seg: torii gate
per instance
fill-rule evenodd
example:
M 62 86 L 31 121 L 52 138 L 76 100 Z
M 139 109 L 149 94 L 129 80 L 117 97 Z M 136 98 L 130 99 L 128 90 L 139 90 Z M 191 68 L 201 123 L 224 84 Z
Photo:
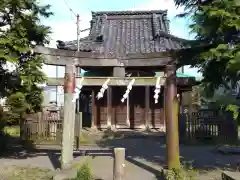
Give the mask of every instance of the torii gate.
M 113 67 L 113 77 L 111 77 L 108 86 L 116 86 L 120 85 L 128 86 L 131 80 L 135 79 L 132 86 L 146 86 L 146 92 L 149 92 L 148 87 L 156 85 L 157 90 L 160 86 L 164 86 L 166 90 L 164 94 L 164 107 L 166 123 L 167 139 L 168 162 L 168 166 L 172 168 L 179 165 L 179 154 L 178 119 L 177 102 L 177 97 L 176 74 L 176 64 L 175 54 L 167 52 L 142 54 L 129 54 L 127 57 L 120 59 L 105 57 L 104 54 L 100 54 L 92 52 L 79 52 L 42 47 L 38 45 L 35 49 L 35 53 L 43 55 L 45 60 L 45 64 L 65 66 L 66 67 L 64 79 L 60 78 L 49 78 L 48 84 L 60 85 L 64 85 L 64 119 L 63 124 L 62 147 L 61 159 L 63 167 L 67 166 L 73 158 L 72 156 L 73 152 L 74 130 L 74 120 L 75 116 L 73 112 L 74 106 L 73 100 L 75 87 L 81 82 L 81 86 L 101 86 L 109 77 L 86 77 L 83 82 L 80 77 L 75 77 L 74 70 L 75 67 Z M 125 67 L 156 67 L 163 70 L 164 74 L 160 79 L 155 77 L 125 77 Z M 149 103 L 145 105 L 149 108 Z M 154 93 L 159 94 L 158 90 Z M 158 99 L 156 94 L 155 99 Z

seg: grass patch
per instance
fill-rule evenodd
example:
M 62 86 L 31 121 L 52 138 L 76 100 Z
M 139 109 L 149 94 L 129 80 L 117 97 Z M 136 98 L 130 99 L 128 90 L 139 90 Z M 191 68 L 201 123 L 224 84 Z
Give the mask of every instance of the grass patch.
M 32 135 L 30 138 L 33 143 L 33 144 L 44 145 L 60 145 L 62 141 L 61 133 L 56 136 L 48 136 Z M 80 144 L 83 145 L 88 145 L 95 144 L 97 138 L 96 135 L 92 135 L 84 131 L 79 139 Z M 77 138 L 75 136 L 74 141 L 74 145 L 76 145 Z
M 119 132 L 107 131 L 106 131 L 102 134 L 96 134 L 83 131 L 79 139 L 79 144 L 82 145 L 94 145 L 98 143 L 99 142 L 103 141 L 116 139 L 120 139 L 124 137 L 124 135 Z M 59 136 L 48 137 L 44 136 L 32 135 L 31 138 L 34 144 L 54 145 L 60 145 L 61 143 L 61 134 L 57 135 Z M 76 141 L 78 140 L 75 136 L 74 141 L 74 145 L 76 145 Z
M 119 139 L 123 138 L 124 136 L 125 135 L 120 132 L 115 132 L 108 130 L 107 130 L 102 133 L 92 133 L 85 131 L 83 131 L 80 138 L 79 139 L 79 144 L 82 145 L 93 145 L 97 144 L 102 141 L 110 140 Z M 42 145 L 60 145 L 62 141 L 62 136 L 61 132 L 56 132 L 56 134 L 53 134 L 51 137 L 51 134 L 41 135 L 43 134 L 33 134 L 29 135 L 28 140 L 25 140 L 30 142 L 32 142 L 28 144 L 37 145 L 35 144 Z M 9 136 L 16 137 L 20 137 L 20 127 L 18 126 L 8 126 L 4 128 L 4 133 L 8 135 Z M 77 138 L 75 136 L 74 141 L 74 145 L 76 145 Z
M 85 163 L 81 165 L 79 169 L 78 167 L 77 176 L 71 180 L 93 180 L 94 178 L 88 163 Z
M 52 178 L 53 173 L 51 170 L 47 169 L 36 168 L 24 167 L 5 167 L 0 170 L 0 177 L 2 177 L 6 179 L 17 180 L 51 180 Z
M 105 132 L 104 130 L 104 133 L 101 139 L 104 140 L 109 140 L 118 139 L 122 139 L 124 136 L 124 134 L 120 132 L 115 132 L 110 130 L 106 130 Z
M 96 144 L 96 140 L 100 137 L 97 137 L 96 135 L 85 132 L 82 132 L 81 136 L 79 137 L 79 141 L 80 145 L 87 145 Z M 75 144 L 76 144 L 77 138 L 75 138 L 74 143 Z
M 20 136 L 20 127 L 18 126 L 8 126 L 4 127 L 4 132 L 9 135 L 12 136 L 16 136 L 16 137 Z
M 77 169 L 81 168 L 83 164 L 88 164 L 89 166 L 91 159 L 91 158 L 87 156 L 86 156 L 82 157 L 82 158 L 80 162 L 78 161 L 79 162 L 74 162 L 71 166 L 71 168 L 76 169 Z
M 194 169 L 191 161 L 184 161 L 186 162 L 182 162 L 180 169 L 170 169 L 172 170 L 164 169 L 162 172 L 162 176 L 164 180 L 205 180 L 209 179 L 216 180 L 221 180 L 221 174 L 223 170 L 224 169 L 215 168 L 217 169 L 204 169 L 206 170 L 200 169 Z
M 197 171 L 193 169 L 192 164 L 191 162 L 183 162 L 181 165 L 180 169 L 176 169 L 166 170 L 163 172 L 163 174 L 166 180 L 195 180 L 198 173 Z

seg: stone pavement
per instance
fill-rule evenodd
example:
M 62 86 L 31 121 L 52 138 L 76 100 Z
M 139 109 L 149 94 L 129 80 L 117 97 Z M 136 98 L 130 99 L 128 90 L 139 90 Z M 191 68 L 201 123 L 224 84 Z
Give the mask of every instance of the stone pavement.
M 74 159 L 74 164 L 76 164 L 80 165 L 86 162 L 88 163 L 94 175 L 100 179 L 107 180 L 112 180 L 113 174 L 113 158 L 112 156 L 108 156 L 100 155 L 98 156 L 89 154 L 88 156 L 79 156 Z M 134 162 L 135 163 L 129 162 L 127 159 L 126 164 L 126 180 L 131 180 L 148 179 L 152 180 L 156 177 L 156 173 L 159 173 L 161 170 L 161 166 L 155 165 L 146 161 L 147 160 L 135 158 L 131 160 L 129 160 Z M 51 162 L 53 158 L 46 154 L 47 155 L 36 155 L 32 157 L 29 157 L 21 159 L 1 158 L 0 161 L 0 170 L 4 167 L 19 166 L 17 167 L 46 168 L 53 170 L 55 170 L 56 169 L 58 165 L 56 166 L 55 162 Z M 54 161 L 59 161 L 59 156 L 56 155 Z M 138 163 L 139 164 L 145 167 L 143 168 L 138 166 Z M 131 157 L 127 158 L 131 159 Z M 136 164 L 135 162 L 137 162 L 137 166 Z
M 156 174 L 157 172 L 160 176 L 161 166 L 156 166 L 141 159 L 134 159 L 134 161 L 136 161 L 141 164 L 142 164 L 148 168 L 150 169 L 145 169 L 135 164 L 130 161 L 126 160 L 125 165 L 125 179 L 128 180 L 138 180 L 142 179 L 151 180 L 156 179 Z M 109 156 L 101 156 L 93 157 L 95 156 L 91 156 L 87 157 L 87 160 L 83 158 L 77 158 L 80 160 L 76 160 L 80 163 L 87 162 L 91 168 L 93 173 L 98 179 L 107 180 L 112 180 L 113 178 L 113 158 Z

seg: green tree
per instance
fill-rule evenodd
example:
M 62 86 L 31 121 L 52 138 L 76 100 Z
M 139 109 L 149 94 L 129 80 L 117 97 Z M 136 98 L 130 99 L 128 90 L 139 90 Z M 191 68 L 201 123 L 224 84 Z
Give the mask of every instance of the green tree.
M 237 82 L 240 78 L 240 5 L 236 3 L 240 0 L 174 0 L 176 5 L 185 7 L 185 13 L 179 15 L 179 17 L 187 18 L 186 16 L 190 17 L 192 24 L 189 26 L 191 31 L 195 36 L 195 40 L 187 42 L 186 46 L 190 47 L 179 52 L 180 65 L 188 64 L 199 68 L 203 76 L 202 82 L 209 95 L 212 96 L 214 91 L 220 87 L 230 89 L 235 87 Z
M 49 11 L 50 7 L 49 5 L 43 6 L 40 5 L 37 0 L 0 0 L 0 88 L 0 97 L 8 97 L 8 102 L 14 114 L 17 113 L 22 116 L 23 112 L 30 111 L 38 111 L 41 109 L 42 95 L 42 90 L 36 85 L 45 81 L 45 76 L 41 69 L 42 69 L 43 59 L 39 56 L 35 56 L 31 51 L 32 45 L 43 45 L 49 43 L 50 28 L 41 24 L 40 19 L 41 16 L 45 18 L 49 17 L 52 13 Z M 17 68 L 13 71 L 10 71 L 3 66 L 10 62 Z

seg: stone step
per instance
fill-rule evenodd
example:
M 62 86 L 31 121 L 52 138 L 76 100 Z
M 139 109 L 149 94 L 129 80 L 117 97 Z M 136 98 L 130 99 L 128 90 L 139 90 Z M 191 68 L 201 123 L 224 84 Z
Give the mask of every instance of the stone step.
M 228 171 L 224 171 L 222 174 L 222 180 L 240 180 L 240 172 L 234 172 Z
M 240 146 L 222 146 L 218 148 L 218 151 L 226 154 L 240 154 Z

